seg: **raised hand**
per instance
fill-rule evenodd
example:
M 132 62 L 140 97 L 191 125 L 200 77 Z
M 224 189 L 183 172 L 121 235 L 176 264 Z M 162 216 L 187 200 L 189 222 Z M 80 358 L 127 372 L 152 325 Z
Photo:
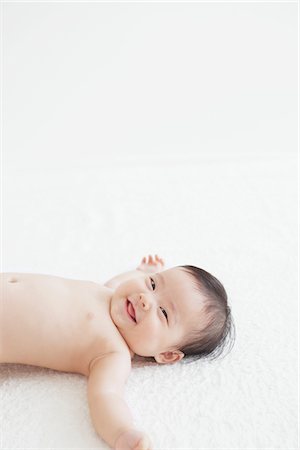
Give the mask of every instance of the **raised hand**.
M 163 259 L 161 258 L 156 254 L 155 254 L 154 258 L 152 255 L 148 255 L 148 258 L 144 256 L 140 264 L 137 268 L 137 270 L 139 270 L 143 271 L 147 273 L 152 273 L 159 272 L 163 270 L 164 270 L 165 264 Z

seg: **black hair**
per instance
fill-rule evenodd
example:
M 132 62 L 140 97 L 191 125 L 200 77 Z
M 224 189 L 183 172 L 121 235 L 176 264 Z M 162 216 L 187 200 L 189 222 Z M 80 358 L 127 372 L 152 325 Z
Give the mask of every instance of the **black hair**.
M 204 327 L 199 327 L 189 333 L 184 342 L 179 348 L 186 356 L 190 356 L 192 360 L 203 358 L 211 360 L 218 358 L 224 353 L 225 348 L 229 345 L 227 354 L 232 349 L 235 339 L 235 328 L 228 301 L 227 294 L 221 282 L 208 272 L 200 268 L 190 265 L 176 266 L 183 270 L 191 276 L 194 282 L 195 288 L 201 295 L 204 301 L 202 322 L 204 318 L 205 323 Z

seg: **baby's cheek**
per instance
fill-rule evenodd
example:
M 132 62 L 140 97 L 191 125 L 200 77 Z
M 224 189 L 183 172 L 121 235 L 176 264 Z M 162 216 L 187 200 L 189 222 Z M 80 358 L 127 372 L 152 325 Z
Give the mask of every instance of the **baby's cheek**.
M 151 353 L 151 357 L 153 352 L 157 347 L 158 343 L 160 342 L 161 338 L 159 330 L 159 327 L 156 326 L 152 324 L 147 324 L 149 325 L 144 326 L 142 330 L 140 330 L 139 336 L 136 340 L 136 344 L 141 348 L 142 348 L 146 351 Z

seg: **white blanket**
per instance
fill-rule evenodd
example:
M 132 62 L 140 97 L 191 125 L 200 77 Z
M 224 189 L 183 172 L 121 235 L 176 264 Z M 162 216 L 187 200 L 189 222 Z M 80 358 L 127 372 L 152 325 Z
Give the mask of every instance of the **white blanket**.
M 3 224 L 4 236 L 3 271 L 34 272 L 103 282 L 118 273 L 134 268 L 144 254 L 157 253 L 165 258 L 168 266 L 191 264 L 200 266 L 217 276 L 226 286 L 236 327 L 236 343 L 231 353 L 221 360 L 212 362 L 201 361 L 164 366 L 136 361 L 126 388 L 126 397 L 137 425 L 149 433 L 155 449 L 294 449 L 297 445 L 297 260 L 296 161 L 292 158 L 260 158 L 252 159 L 203 160 L 176 159 L 156 164 L 155 160 L 107 163 L 89 170 L 16 171 L 4 174 L 4 197 Z M 36 367 L 3 364 L 1 368 L 1 415 L 2 449 L 107 449 L 106 444 L 95 434 L 88 411 L 85 377 Z

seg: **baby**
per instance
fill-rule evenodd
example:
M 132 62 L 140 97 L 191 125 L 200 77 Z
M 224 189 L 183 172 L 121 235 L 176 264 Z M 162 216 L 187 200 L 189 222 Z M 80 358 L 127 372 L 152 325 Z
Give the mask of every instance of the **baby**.
M 18 363 L 45 367 L 60 371 L 84 374 L 88 377 L 88 402 L 93 423 L 98 433 L 109 445 L 117 450 L 147 450 L 151 448 L 150 440 L 143 432 L 135 428 L 130 412 L 122 396 L 125 383 L 131 368 L 131 360 L 135 354 L 146 357 L 154 357 L 158 364 L 179 362 L 185 355 L 207 356 L 221 349 L 230 331 L 232 324 L 226 293 L 221 283 L 206 271 L 193 266 L 179 266 L 164 271 L 164 261 L 157 255 L 143 258 L 137 270 L 117 276 L 103 285 L 89 281 L 65 279 L 60 277 L 37 274 L 1 273 L 1 308 L 0 363 Z

